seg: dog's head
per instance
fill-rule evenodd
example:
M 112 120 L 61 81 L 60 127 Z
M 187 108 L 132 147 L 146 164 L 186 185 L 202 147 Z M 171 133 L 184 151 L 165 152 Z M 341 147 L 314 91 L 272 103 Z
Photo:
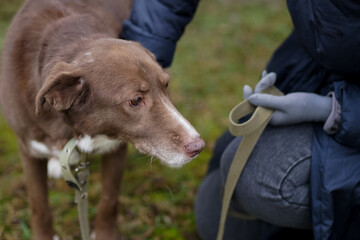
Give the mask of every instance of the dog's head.
M 204 147 L 204 142 L 197 132 L 185 118 L 178 112 L 169 99 L 167 89 L 169 82 L 169 76 L 157 63 L 153 55 L 138 43 L 111 39 L 96 40 L 86 50 L 79 53 L 71 63 L 59 62 L 51 69 L 36 98 L 36 111 L 39 115 L 45 103 L 53 109 L 63 113 L 67 122 L 79 136 L 88 135 L 94 137 L 104 135 L 111 139 L 120 139 L 133 143 L 138 150 L 144 153 L 154 155 L 164 163 L 171 166 L 180 166 L 194 158 Z

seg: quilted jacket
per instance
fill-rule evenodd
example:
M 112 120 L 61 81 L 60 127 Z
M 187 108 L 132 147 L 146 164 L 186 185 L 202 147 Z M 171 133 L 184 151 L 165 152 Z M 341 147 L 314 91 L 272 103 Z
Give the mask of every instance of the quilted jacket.
M 294 30 L 273 55 L 266 70 L 276 72 L 278 77 L 276 84 L 285 93 L 302 91 L 307 92 L 313 92 L 324 95 L 333 91 L 342 109 L 341 118 L 341 130 L 330 136 L 322 130 L 323 124 L 315 124 L 314 131 L 311 167 L 311 199 L 313 228 L 314 238 L 318 240 L 337 239 L 360 239 L 360 2 L 351 0 L 288 0 L 287 2 L 294 26 Z M 191 20 L 197 8 L 198 0 L 134 0 L 130 18 L 124 24 L 122 38 L 138 41 L 153 52 L 164 67 L 170 66 L 176 47 L 176 43 L 183 33 L 186 26 Z

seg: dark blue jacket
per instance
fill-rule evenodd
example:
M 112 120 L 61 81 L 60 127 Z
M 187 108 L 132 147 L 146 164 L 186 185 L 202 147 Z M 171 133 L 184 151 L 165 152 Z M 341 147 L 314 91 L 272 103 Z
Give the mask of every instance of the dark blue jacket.
M 158 62 L 164 67 L 170 67 L 176 47 L 176 44 L 184 32 L 186 26 L 192 19 L 195 13 L 199 0 L 134 0 L 131 12 L 130 18 L 124 22 L 122 33 L 121 37 L 128 40 L 132 40 L 140 42 L 144 46 L 155 54 Z
M 267 70 L 276 72 L 278 77 L 276 85 L 286 93 L 298 91 L 313 92 L 324 95 L 333 90 L 342 108 L 342 119 L 341 130 L 333 135 L 327 135 L 322 129 L 322 124 L 315 125 L 313 144 L 311 168 L 311 195 L 313 230 L 315 239 L 323 240 L 328 239 L 360 239 L 360 65 L 360 2 L 351 0 L 288 0 L 288 6 L 294 25 L 294 31 L 284 42 L 274 54 L 268 65 Z M 125 22 L 122 37 L 126 39 L 138 41 L 155 53 L 158 60 L 164 67 L 168 67 L 171 63 L 177 41 L 192 18 L 198 4 L 198 0 L 135 0 L 133 6 L 130 19 Z
M 360 2 L 348 0 L 287 0 L 288 6 L 294 25 L 294 31 L 291 35 L 279 48 L 274 54 L 267 69 L 278 73 L 277 86 L 285 92 L 305 91 L 314 92 L 324 95 L 333 90 L 342 108 L 341 119 L 341 130 L 333 135 L 328 135 L 322 130 L 323 124 L 316 125 L 314 131 L 311 167 L 311 195 L 313 230 L 315 239 L 360 239 L 360 108 L 358 104 L 360 104 Z

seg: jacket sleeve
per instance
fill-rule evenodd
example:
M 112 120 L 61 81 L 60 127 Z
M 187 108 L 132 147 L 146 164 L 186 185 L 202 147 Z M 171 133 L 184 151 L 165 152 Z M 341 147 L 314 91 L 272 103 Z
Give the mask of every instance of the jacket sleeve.
M 154 53 L 159 63 L 164 67 L 170 67 L 176 47 L 176 42 L 179 40 L 183 33 L 187 24 L 191 21 L 195 13 L 199 0 L 134 0 L 129 19 L 125 20 L 123 25 L 122 36 L 123 39 L 137 41 Z
M 324 67 L 338 74 L 347 75 L 360 75 L 360 51 L 354 50 L 359 48 L 360 38 L 360 1 L 346 0 L 333 0 L 329 1 L 313 0 L 288 0 L 287 3 L 298 39 L 311 56 L 317 60 Z
M 338 82 L 334 82 L 334 89 L 335 95 L 337 100 L 341 106 L 341 127 L 339 132 L 334 135 L 335 140 L 340 143 L 347 146 L 355 148 L 360 148 L 360 123 L 359 125 L 360 117 L 360 108 L 357 106 L 360 102 L 360 86 L 356 84 L 352 84 L 345 81 Z

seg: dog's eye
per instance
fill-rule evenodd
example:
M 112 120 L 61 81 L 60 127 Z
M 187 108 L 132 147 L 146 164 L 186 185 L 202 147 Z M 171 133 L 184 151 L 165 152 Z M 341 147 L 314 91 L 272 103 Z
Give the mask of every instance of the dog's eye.
M 129 105 L 133 107 L 137 107 L 142 101 L 143 99 L 140 97 L 138 97 L 129 101 Z

